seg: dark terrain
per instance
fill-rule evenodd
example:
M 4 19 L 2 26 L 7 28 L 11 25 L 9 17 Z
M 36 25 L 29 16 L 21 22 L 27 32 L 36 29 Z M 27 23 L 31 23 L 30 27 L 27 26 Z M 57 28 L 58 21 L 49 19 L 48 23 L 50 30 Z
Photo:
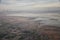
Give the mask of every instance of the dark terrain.
M 22 17 L 15 17 L 11 16 L 7 17 L 6 16 L 4 17 L 0 17 L 0 40 L 60 40 L 60 27 L 59 26 L 51 25 L 43 25 L 43 23 L 41 23 L 38 21 L 33 21 L 28 18 Z M 53 20 L 55 19 L 50 19 Z M 32 17 L 32 19 L 33 19 L 33 18 Z

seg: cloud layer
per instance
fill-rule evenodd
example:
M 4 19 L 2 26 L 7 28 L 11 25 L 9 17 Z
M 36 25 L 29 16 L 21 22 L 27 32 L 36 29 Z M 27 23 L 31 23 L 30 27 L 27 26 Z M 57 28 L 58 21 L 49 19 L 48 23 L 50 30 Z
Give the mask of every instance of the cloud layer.
M 7 10 L 33 10 L 38 9 L 42 9 L 46 7 L 60 7 L 60 3 L 59 0 L 0 0 L 0 11 Z
M 59 2 L 59 0 L 1 0 L 1 3 L 4 4 L 9 4 L 20 3 L 33 3 L 31 2 L 38 3 L 36 2 L 43 3 L 48 3 L 55 2 Z

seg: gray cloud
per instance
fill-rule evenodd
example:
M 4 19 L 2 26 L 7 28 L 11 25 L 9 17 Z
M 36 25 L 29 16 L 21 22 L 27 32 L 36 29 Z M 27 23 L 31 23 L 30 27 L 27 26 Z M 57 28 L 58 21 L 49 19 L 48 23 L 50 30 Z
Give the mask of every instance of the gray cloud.
M 59 2 L 60 0 L 0 0 L 0 3 L 3 4 L 14 4 L 14 2 L 17 3 L 29 3 L 34 2 L 37 3 L 35 2 L 44 3 L 48 3 L 55 2 Z
M 0 0 L 0 4 L 1 2 L 1 0 Z
M 0 11 L 3 11 L 3 10 L 16 10 L 17 11 L 17 10 L 29 10 L 30 9 L 30 10 L 35 10 L 34 7 L 36 8 L 36 10 L 38 9 L 39 12 L 39 8 L 41 8 L 41 7 L 55 7 L 56 6 L 56 7 L 60 7 L 59 5 L 60 3 L 56 3 L 56 2 L 59 2 L 59 0 L 0 0 L 0 4 L 2 4 L 0 8 L 1 10 Z M 40 3 L 49 3 L 45 5 L 45 4 L 40 4 Z M 52 3 L 51 2 L 54 2 L 54 4 L 52 5 Z M 34 2 L 32 3 L 32 2 Z M 7 4 L 9 4 L 7 5 Z M 51 4 L 50 3 L 51 3 Z M 56 3 L 56 4 L 55 4 Z M 35 6 L 36 6 L 36 7 Z
M 3 13 L 11 13 L 9 14 L 18 13 L 35 13 L 33 14 L 37 13 L 41 14 L 39 13 L 59 13 L 60 15 L 60 7 L 50 7 L 52 8 L 48 7 L 45 9 L 39 9 L 35 10 L 37 9 L 33 10 L 25 10 L 13 11 L 9 10 L 0 12 Z
M 44 2 L 58 2 L 60 0 L 15 0 L 18 1 L 30 2 L 41 2 L 39 1 Z

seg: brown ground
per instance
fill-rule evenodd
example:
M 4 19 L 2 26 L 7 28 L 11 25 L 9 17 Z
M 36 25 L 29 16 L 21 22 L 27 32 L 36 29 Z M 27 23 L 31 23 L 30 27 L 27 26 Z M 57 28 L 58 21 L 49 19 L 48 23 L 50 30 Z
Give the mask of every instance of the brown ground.
M 30 18 L 20 17 L 0 17 L 0 40 L 60 40 L 60 27 L 56 26 L 48 25 L 42 25 L 41 23 L 37 22 L 35 22 L 28 19 Z M 41 25 L 41 26 L 40 27 L 40 25 Z

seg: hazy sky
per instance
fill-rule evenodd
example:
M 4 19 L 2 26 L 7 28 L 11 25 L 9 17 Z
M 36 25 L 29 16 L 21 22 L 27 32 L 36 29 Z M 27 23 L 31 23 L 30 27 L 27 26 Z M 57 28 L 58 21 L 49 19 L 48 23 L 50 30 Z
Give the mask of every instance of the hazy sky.
M 30 10 L 39 9 L 47 7 L 60 7 L 60 3 L 59 0 L 0 0 L 0 11 L 7 10 Z
M 36 2 L 43 3 L 48 3 L 55 2 L 59 2 L 59 0 L 0 0 L 2 4 L 9 4 L 20 3 L 38 3 Z

